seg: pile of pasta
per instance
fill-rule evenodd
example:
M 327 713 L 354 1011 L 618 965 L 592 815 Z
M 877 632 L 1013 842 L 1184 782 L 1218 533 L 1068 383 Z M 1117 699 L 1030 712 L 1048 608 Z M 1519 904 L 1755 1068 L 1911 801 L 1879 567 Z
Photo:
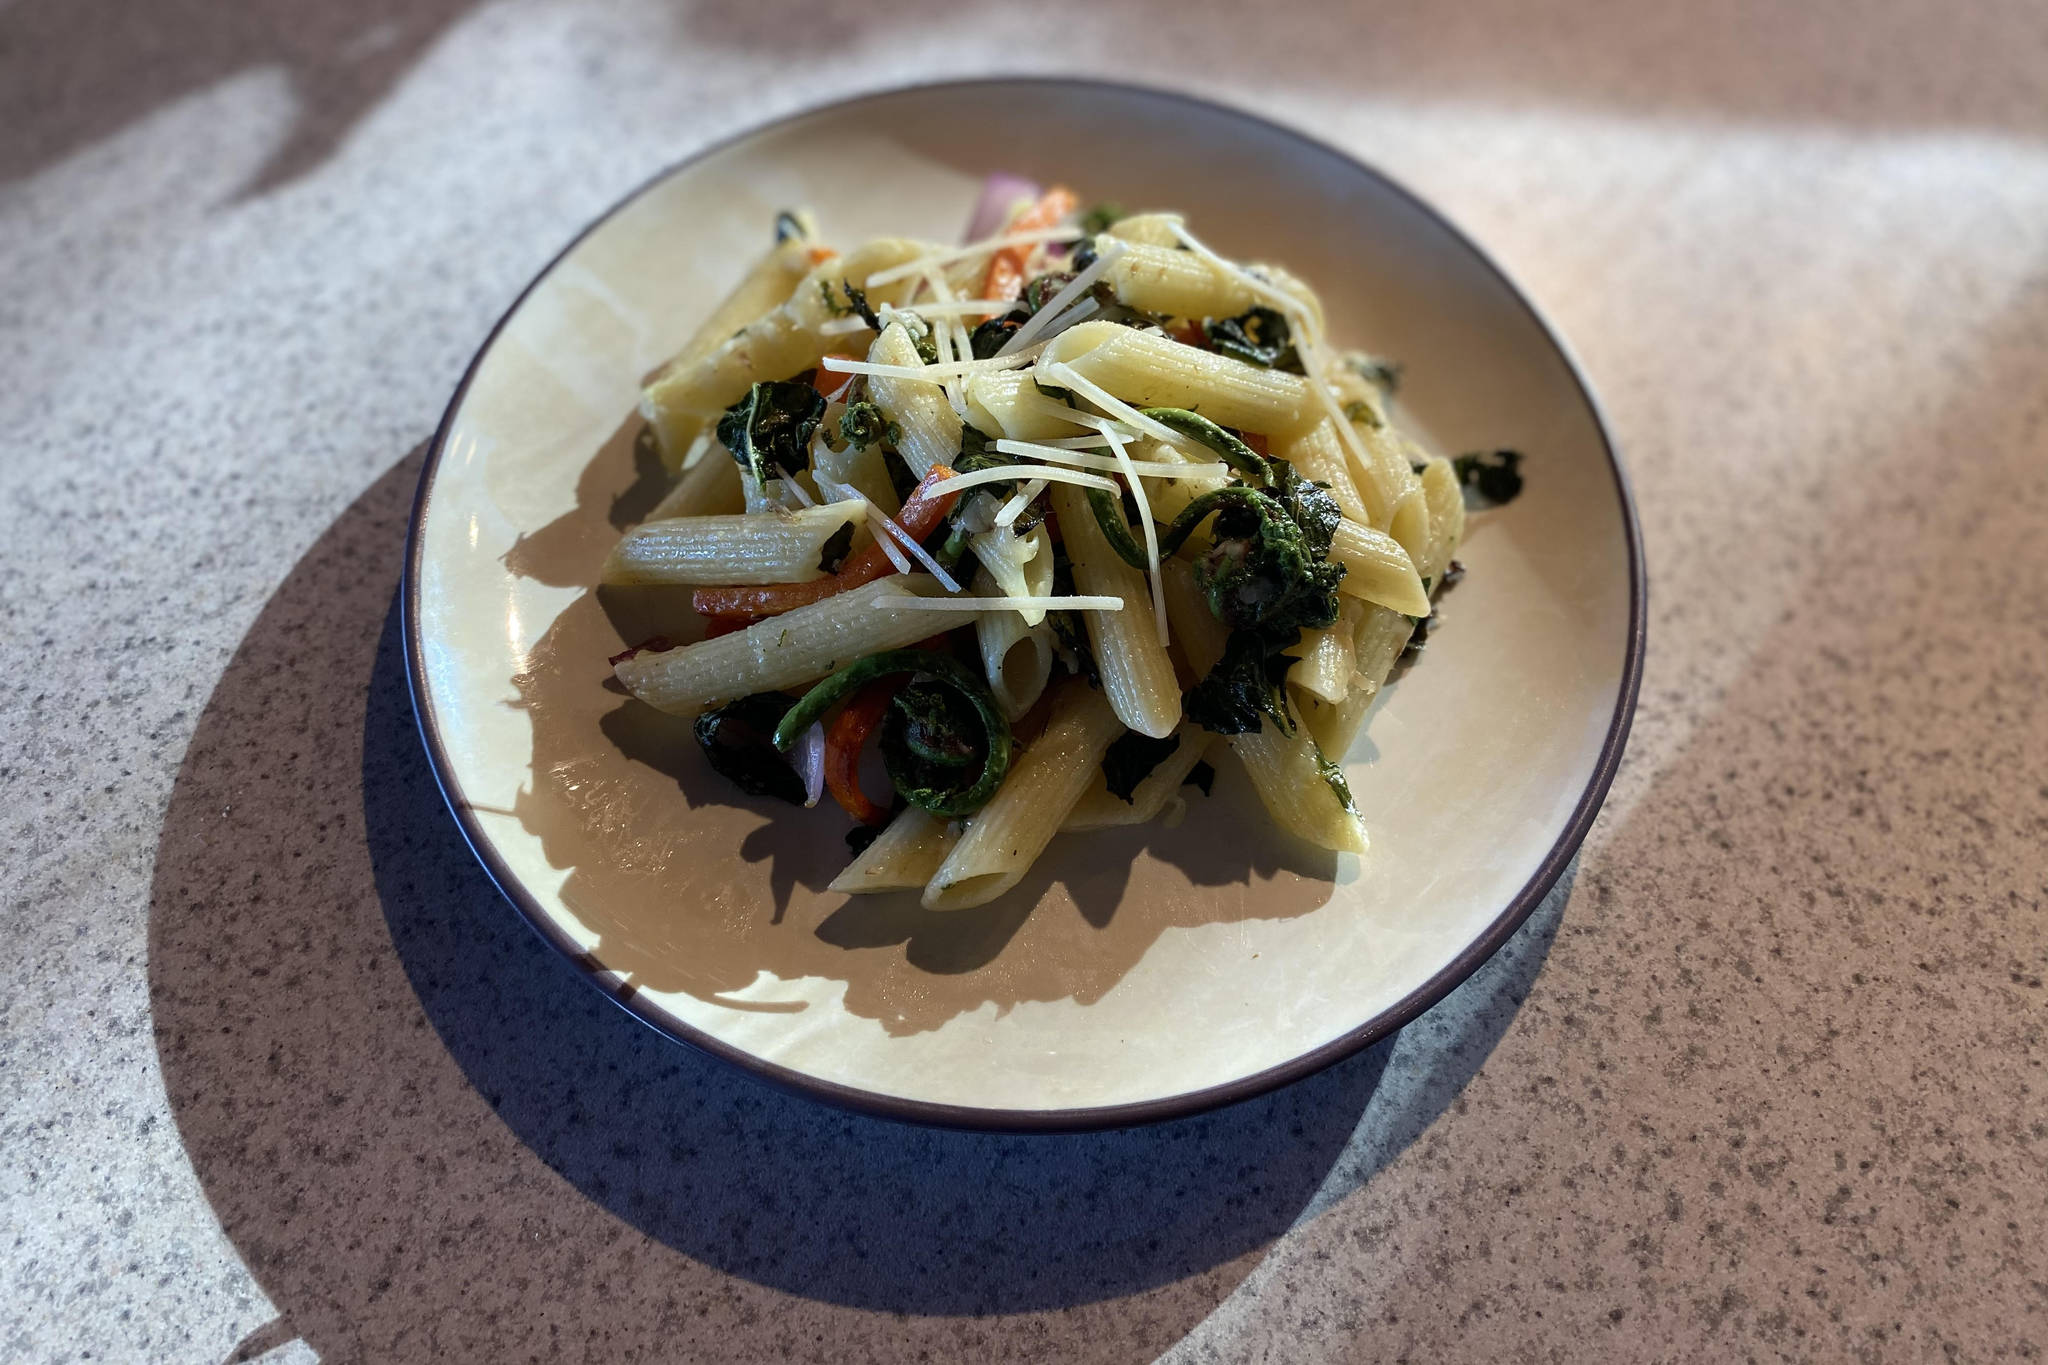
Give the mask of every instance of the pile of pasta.
M 646 385 L 642 410 L 677 483 L 609 557 L 606 584 L 686 586 L 704 638 L 675 648 L 660 640 L 614 659 L 616 678 L 641 702 L 692 721 L 710 762 L 746 790 L 814 806 L 827 791 L 870 834 L 833 889 L 853 893 L 918 889 L 932 910 L 981 905 L 1015 886 L 1056 834 L 1152 820 L 1181 810 L 1181 789 L 1229 752 L 1279 826 L 1323 848 L 1362 853 L 1367 840 L 1339 762 L 1449 567 L 1465 525 L 1458 474 L 1402 433 L 1389 415 L 1387 366 L 1331 346 L 1317 295 L 1283 268 L 1225 260 L 1171 213 L 1082 212 L 1068 191 L 1010 190 L 993 223 L 964 247 L 885 237 L 839 252 L 822 245 L 807 214 L 782 215 L 775 245 L 687 346 Z M 892 791 L 877 800 L 860 769 L 877 748 Z

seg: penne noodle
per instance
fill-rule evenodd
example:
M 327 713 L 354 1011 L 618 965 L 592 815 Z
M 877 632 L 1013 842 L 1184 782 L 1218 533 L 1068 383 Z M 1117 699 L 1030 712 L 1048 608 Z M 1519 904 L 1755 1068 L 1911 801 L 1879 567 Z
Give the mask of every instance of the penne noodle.
M 1444 573 L 1463 539 L 1465 520 L 1463 493 L 1451 462 L 1439 457 L 1428 461 L 1420 478 L 1429 524 L 1429 541 L 1416 566 L 1432 589 L 1440 587 Z
M 1302 432 L 1321 417 L 1307 381 L 1299 376 L 1264 369 L 1157 334 L 1099 321 L 1082 323 L 1055 337 L 1038 359 L 1041 369 L 1064 363 L 1081 376 L 1136 407 L 1167 406 L 1192 409 L 1222 425 L 1276 437 Z
M 664 584 L 686 585 L 765 584 L 807 581 L 825 576 L 821 558 L 826 543 L 844 528 L 865 521 L 865 503 L 847 500 L 792 512 L 695 516 L 649 521 L 628 531 L 613 550 L 603 570 L 602 581 L 609 585 Z
M 1300 660 L 1288 673 L 1288 682 L 1322 703 L 1341 703 L 1348 694 L 1356 664 L 1355 641 L 1359 623 L 1370 608 L 1364 601 L 1354 599 L 1342 602 L 1338 621 L 1331 627 L 1304 631 L 1299 652 Z
M 1340 797 L 1322 769 L 1322 752 L 1308 724 L 1297 723 L 1293 736 L 1286 735 L 1267 717 L 1258 731 L 1228 737 L 1233 752 L 1238 756 L 1269 814 L 1284 828 L 1318 846 L 1335 851 L 1363 852 L 1366 845 L 1364 830 L 1347 797 Z M 1225 629 L 1208 610 L 1188 565 L 1177 559 L 1166 565 L 1168 606 L 1176 634 L 1193 669 L 1205 675 L 1223 651 Z
M 943 593 L 936 581 L 924 575 L 893 575 L 760 621 L 746 629 L 663 652 L 638 654 L 615 665 L 614 674 L 636 698 L 662 711 L 685 716 L 753 693 L 792 687 L 815 680 L 864 655 L 910 645 L 932 634 L 931 618 L 901 608 L 906 601 Z
M 1361 497 L 1360 488 L 1351 475 L 1349 462 L 1334 423 L 1324 420 L 1306 433 L 1279 443 L 1273 452 L 1288 462 L 1302 477 L 1326 485 L 1345 516 L 1354 522 L 1383 529 L 1391 520 L 1391 508 L 1383 506 L 1369 507 Z M 1377 500 L 1378 485 L 1374 484 L 1371 490 Z
M 1262 291 L 1244 268 L 1234 268 L 1199 253 L 1180 249 L 1177 241 L 1155 244 L 1124 241 L 1125 251 L 1108 272 L 1107 277 L 1120 303 L 1149 312 L 1193 319 L 1236 317 L 1256 307 L 1269 306 L 1269 291 L 1276 288 L 1291 296 L 1296 306 L 1311 311 L 1320 330 L 1321 303 L 1300 281 L 1269 267 L 1260 267 L 1269 276 Z M 1123 232 L 1112 228 L 1112 235 L 1123 239 Z
M 976 644 L 991 692 L 1006 717 L 1014 722 L 1025 714 L 1043 693 L 1049 681 L 1054 655 L 1052 632 L 1041 610 L 1037 624 L 1027 624 L 1019 611 L 985 611 L 975 618 Z M 994 581 L 984 568 L 976 576 L 971 587 L 976 596 L 997 597 Z
M 916 380 L 878 376 L 869 379 L 869 392 L 885 417 L 901 430 L 896 447 L 913 474 L 920 479 L 935 465 L 950 463 L 961 450 L 962 419 L 951 407 L 942 388 Z M 901 323 L 892 323 L 884 329 L 869 352 L 870 361 L 898 368 L 921 364 L 914 339 Z
M 696 331 L 687 343 L 647 381 L 650 386 L 684 371 L 704 359 L 738 331 L 787 301 L 812 268 L 809 258 L 813 240 L 808 232 L 793 235 L 767 251 Z M 679 411 L 658 412 L 648 415 L 664 460 L 671 470 L 678 468 L 686 452 L 706 430 L 707 418 Z
M 715 447 L 703 460 L 683 470 L 676 484 L 649 513 L 648 521 L 679 517 L 734 514 L 745 510 L 745 498 L 739 467 L 720 447 Z
M 877 838 L 829 884 L 827 889 L 844 894 L 867 894 L 924 888 L 941 866 L 959 837 L 957 825 L 912 805 L 899 812 Z
M 929 910 L 955 910 L 984 904 L 1016 886 L 1053 837 L 1098 770 L 1104 751 L 1123 729 L 1104 694 L 1072 678 L 1057 691 L 1046 728 L 1021 752 L 995 796 L 972 820 L 927 886 L 921 903 Z
M 1058 484 L 1049 490 L 1079 593 L 1120 597 L 1125 605 L 1119 613 L 1090 613 L 1085 624 L 1104 689 L 1119 719 L 1131 729 L 1156 738 L 1170 734 L 1181 720 L 1181 693 L 1170 656 L 1160 637 L 1146 575 L 1125 563 L 1109 545 L 1082 490 Z
M 1347 572 L 1338 585 L 1341 593 L 1382 605 L 1409 616 L 1422 617 L 1430 613 L 1428 593 L 1408 553 L 1391 535 L 1342 519 L 1335 529 L 1328 558 L 1345 566 Z
M 986 435 L 1017 440 L 1040 440 L 1069 436 L 1082 429 L 1071 417 L 1071 410 L 1043 396 L 1030 369 L 974 373 L 967 379 L 964 394 L 967 420 Z
M 755 382 L 782 380 L 818 364 L 835 340 L 818 330 L 835 316 L 838 305 L 828 302 L 844 284 L 862 285 L 874 271 L 916 254 L 917 245 L 902 239 L 879 239 L 824 262 L 806 274 L 783 304 L 758 318 L 701 357 L 661 373 L 644 390 L 641 409 L 667 447 L 672 432 L 694 431 L 743 397 Z M 871 303 L 894 302 L 896 298 L 871 296 Z
M 1145 823 L 1157 818 L 1177 797 L 1193 768 L 1205 759 L 1218 736 L 1184 723 L 1176 732 L 1180 745 L 1134 788 L 1129 802 L 1110 792 L 1098 766 L 1097 776 L 1061 826 L 1061 832 L 1078 832 Z

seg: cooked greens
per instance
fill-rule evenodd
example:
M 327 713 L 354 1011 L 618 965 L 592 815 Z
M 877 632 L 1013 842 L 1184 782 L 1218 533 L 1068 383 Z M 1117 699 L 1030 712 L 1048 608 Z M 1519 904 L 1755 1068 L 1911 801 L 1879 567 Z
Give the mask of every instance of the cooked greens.
M 1285 316 L 1271 308 L 1255 307 L 1236 317 L 1205 320 L 1204 330 L 1210 346 L 1217 351 L 1261 368 L 1276 369 L 1297 374 L 1304 372 Z
M 806 794 L 802 780 L 774 743 L 775 728 L 795 704 L 794 699 L 778 691 L 750 695 L 698 715 L 693 724 L 693 734 L 714 770 L 750 795 L 773 797 L 803 806 Z
M 791 476 L 808 468 L 810 439 L 823 416 L 827 403 L 810 381 L 811 371 L 790 380 L 756 382 L 745 397 L 726 410 L 717 423 L 716 436 L 744 471 L 760 482 Z
M 774 746 L 786 753 L 809 726 L 869 682 L 908 672 L 912 680 L 896 694 L 883 721 L 881 753 L 892 784 L 907 802 L 938 815 L 963 816 L 978 810 L 994 794 L 1008 768 L 1012 749 L 1011 729 L 981 678 L 948 655 L 920 649 L 900 649 L 869 655 L 835 672 L 812 687 L 781 719 L 774 732 Z M 958 702 L 938 697 L 940 691 L 957 694 Z
M 1109 791 L 1127 804 L 1131 803 L 1137 786 L 1178 749 L 1181 739 L 1175 734 L 1155 739 L 1132 729 L 1112 742 L 1105 753 L 1100 765 Z

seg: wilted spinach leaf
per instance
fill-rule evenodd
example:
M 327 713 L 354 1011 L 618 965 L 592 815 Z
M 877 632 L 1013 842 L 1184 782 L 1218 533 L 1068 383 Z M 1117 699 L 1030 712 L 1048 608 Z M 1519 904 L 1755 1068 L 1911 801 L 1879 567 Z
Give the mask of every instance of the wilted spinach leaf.
M 1345 363 L 1356 374 L 1379 389 L 1382 394 L 1390 397 L 1398 390 L 1403 368 L 1396 362 L 1362 352 L 1352 352 L 1345 356 Z
M 1109 791 L 1127 804 L 1131 803 L 1136 787 L 1179 747 L 1181 740 L 1177 734 L 1155 739 L 1134 730 L 1126 733 L 1110 744 L 1103 757 L 1101 767 Z
M 698 715 L 692 732 L 713 768 L 750 795 L 773 797 L 802 806 L 806 794 L 801 778 L 773 742 L 775 728 L 795 703 L 794 699 L 777 691 L 750 695 Z
M 1299 641 L 1298 629 L 1282 644 L 1257 631 L 1237 630 L 1230 634 L 1222 657 L 1211 671 L 1184 695 L 1185 718 L 1213 732 L 1223 734 L 1251 733 L 1259 730 L 1262 716 L 1271 716 L 1282 734 L 1293 734 L 1295 725 L 1283 682 L 1295 659 L 1282 652 Z
M 974 359 L 987 359 L 996 355 L 1028 317 L 1025 313 L 1014 312 L 1009 314 L 982 322 L 972 332 L 969 339 L 971 353 Z
M 732 453 L 739 466 L 760 482 L 791 475 L 809 466 L 809 441 L 823 415 L 827 403 L 805 376 L 790 380 L 758 382 L 752 385 L 747 396 L 726 410 L 716 426 L 716 437 Z
M 1203 326 L 1210 344 L 1214 350 L 1262 368 L 1276 369 L 1298 374 L 1304 371 L 1287 320 L 1279 311 L 1263 307 L 1256 307 L 1237 317 L 1205 320 Z
M 1524 457 L 1515 450 L 1499 450 L 1492 452 L 1475 452 L 1459 455 L 1453 461 L 1453 466 L 1461 485 L 1476 492 L 1485 505 L 1506 504 L 1520 493 L 1524 483 L 1518 469 Z
M 1122 206 L 1114 201 L 1104 201 L 1091 207 L 1080 220 L 1081 231 L 1091 237 L 1103 232 L 1126 215 Z
M 861 449 L 886 441 L 894 444 L 901 434 L 894 423 L 888 421 L 877 404 L 864 399 L 849 403 L 839 419 L 839 433 L 841 438 L 856 449 Z

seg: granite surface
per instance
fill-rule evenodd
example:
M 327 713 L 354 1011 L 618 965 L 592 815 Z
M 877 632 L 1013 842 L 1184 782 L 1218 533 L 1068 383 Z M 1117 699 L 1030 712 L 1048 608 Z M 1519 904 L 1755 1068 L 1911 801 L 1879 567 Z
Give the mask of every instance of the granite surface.
M 0 1011 L 0 1357 L 10 1361 L 804 1360 L 1361 1361 L 2026 1360 L 2048 1351 L 2048 702 L 2048 11 L 2035 4 L 1325 5 L 1264 23 L 1232 4 L 655 4 L 13 0 L 0 8 L 0 877 L 8 942 Z M 572 231 L 660 165 L 772 113 L 901 80 L 1018 69 L 1126 74 L 1266 110 L 1372 159 L 1439 203 L 1501 258 L 1578 347 L 1630 459 L 1653 573 L 1651 649 L 1635 739 L 1608 806 L 1571 875 L 1499 958 L 1397 1038 L 1320 1076 L 1236 1109 L 1142 1131 L 1026 1141 L 913 1130 L 816 1108 L 668 1045 L 601 1001 L 498 904 L 443 812 L 411 731 L 392 611 L 404 514 L 424 442 L 469 354 L 514 293 Z

